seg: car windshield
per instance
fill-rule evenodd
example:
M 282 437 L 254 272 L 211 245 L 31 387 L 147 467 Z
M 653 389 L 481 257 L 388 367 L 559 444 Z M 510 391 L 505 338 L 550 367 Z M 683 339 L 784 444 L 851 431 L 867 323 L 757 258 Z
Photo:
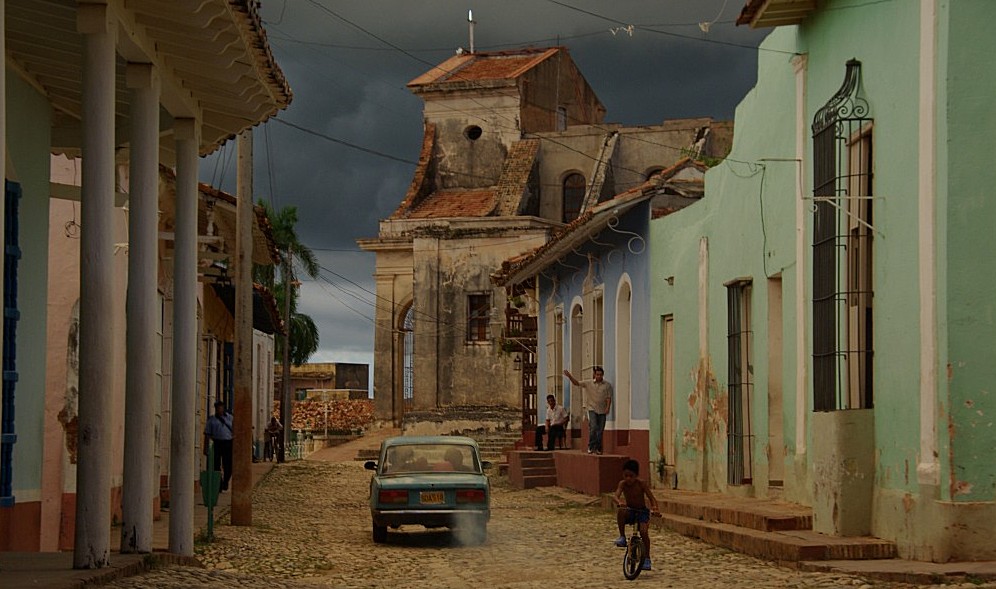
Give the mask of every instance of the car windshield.
M 387 448 L 380 473 L 387 474 L 421 472 L 480 472 L 480 466 L 473 451 L 473 447 L 468 445 L 446 444 L 413 444 L 391 446 Z

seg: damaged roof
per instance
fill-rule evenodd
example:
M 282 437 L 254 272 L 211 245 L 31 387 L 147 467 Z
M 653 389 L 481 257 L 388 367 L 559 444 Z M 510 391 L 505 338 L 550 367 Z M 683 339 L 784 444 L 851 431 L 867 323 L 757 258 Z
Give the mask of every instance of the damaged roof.
M 409 82 L 407 86 L 414 91 L 421 89 L 441 89 L 447 86 L 463 86 L 469 82 L 506 81 L 516 79 L 543 61 L 563 50 L 560 46 L 548 48 L 529 48 L 509 51 L 464 53 L 456 55 Z
M 555 234 L 548 242 L 532 250 L 504 261 L 500 270 L 492 275 L 492 280 L 496 285 L 505 286 L 530 278 L 544 268 L 566 255 L 604 229 L 610 222 L 639 204 L 650 200 L 654 219 L 680 209 L 696 201 L 704 195 L 704 184 L 702 177 L 707 168 L 705 164 L 687 157 L 680 160 L 670 167 L 655 174 L 644 183 L 598 204 L 582 214 Z

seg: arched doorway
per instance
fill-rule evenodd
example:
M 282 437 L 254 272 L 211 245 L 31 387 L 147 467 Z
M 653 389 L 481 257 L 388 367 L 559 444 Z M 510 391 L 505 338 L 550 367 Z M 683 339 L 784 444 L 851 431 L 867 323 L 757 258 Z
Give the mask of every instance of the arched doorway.
M 616 354 L 615 387 L 616 397 L 614 423 L 617 434 L 616 443 L 621 446 L 628 445 L 631 420 L 632 399 L 631 382 L 631 323 L 632 291 L 629 281 L 625 280 L 620 283 L 616 301 Z

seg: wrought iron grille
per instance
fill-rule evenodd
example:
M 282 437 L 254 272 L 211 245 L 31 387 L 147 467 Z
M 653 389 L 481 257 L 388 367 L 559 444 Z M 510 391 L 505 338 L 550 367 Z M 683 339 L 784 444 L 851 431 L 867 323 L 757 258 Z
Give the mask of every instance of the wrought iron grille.
M 872 125 L 867 101 L 860 96 L 861 62 L 854 59 L 847 61 L 844 82 L 838 91 L 816 114 L 813 121 L 814 226 L 813 245 L 813 345 L 814 411 L 872 407 L 873 358 L 872 267 L 873 238 Z
M 749 484 L 752 479 L 752 445 L 753 439 L 750 408 L 753 394 L 752 330 L 750 309 L 751 301 L 751 281 L 739 280 L 727 284 L 728 304 L 728 461 L 727 473 L 729 485 Z
M 20 184 L 5 180 L 5 200 L 3 274 L 4 283 L 3 314 L 4 327 L 2 346 L 2 390 L 3 418 L 0 424 L 0 507 L 12 507 L 16 501 L 13 491 L 13 452 L 17 437 L 15 429 L 15 391 L 18 378 L 17 367 L 17 328 L 19 320 L 18 301 L 18 270 L 21 253 L 19 245 L 19 204 L 22 194 Z
M 405 412 L 411 411 L 413 403 L 414 353 L 414 306 L 409 306 L 404 315 L 402 331 L 403 335 L 403 376 L 402 387 L 403 408 Z

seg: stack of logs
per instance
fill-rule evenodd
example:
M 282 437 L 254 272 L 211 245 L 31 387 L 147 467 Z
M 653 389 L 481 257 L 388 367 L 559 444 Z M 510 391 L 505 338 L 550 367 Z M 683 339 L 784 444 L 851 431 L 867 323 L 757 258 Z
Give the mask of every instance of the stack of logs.
M 320 399 L 308 399 L 300 401 L 292 401 L 292 430 L 310 430 L 315 433 L 320 433 L 325 431 L 348 432 L 366 428 L 373 420 L 373 402 L 369 400 L 334 400 L 324 401 Z M 273 411 L 273 415 L 279 418 L 280 412 L 280 401 L 275 401 Z M 326 424 L 326 415 L 328 420 Z

